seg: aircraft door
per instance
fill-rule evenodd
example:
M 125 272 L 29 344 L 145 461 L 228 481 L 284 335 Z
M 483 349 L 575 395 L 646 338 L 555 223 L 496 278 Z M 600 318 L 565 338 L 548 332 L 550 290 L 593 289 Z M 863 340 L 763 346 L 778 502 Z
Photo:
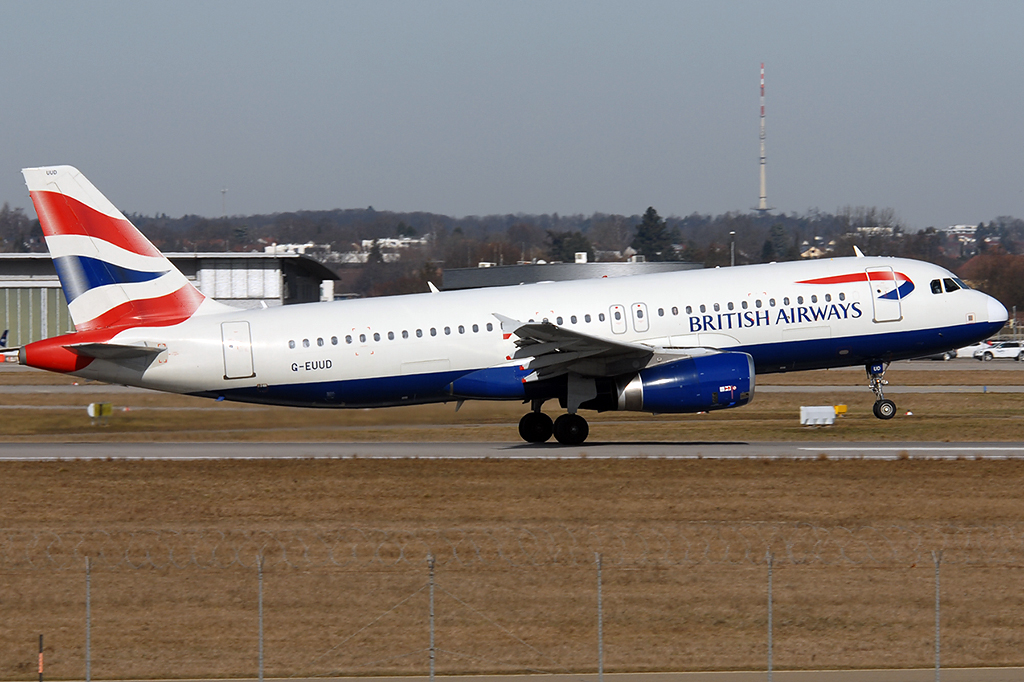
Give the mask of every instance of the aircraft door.
M 637 332 L 647 332 L 649 328 L 648 312 L 646 304 L 642 303 L 634 303 L 631 307 L 632 318 L 634 330 Z
M 901 294 L 893 269 L 889 267 L 874 267 L 866 269 L 874 314 L 873 321 L 877 323 L 898 321 L 902 319 Z
M 247 321 L 222 322 L 222 343 L 225 373 L 223 378 L 232 379 L 249 378 L 255 376 L 252 356 L 250 326 Z
M 626 313 L 625 308 L 621 305 L 611 305 L 609 311 L 609 315 L 612 331 L 616 334 L 621 334 L 627 331 Z

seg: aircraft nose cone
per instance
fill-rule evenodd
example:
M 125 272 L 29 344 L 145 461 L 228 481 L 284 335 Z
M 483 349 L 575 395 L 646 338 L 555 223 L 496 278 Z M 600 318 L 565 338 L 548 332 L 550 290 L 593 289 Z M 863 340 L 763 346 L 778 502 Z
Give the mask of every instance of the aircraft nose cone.
M 987 303 L 988 303 L 988 320 L 991 322 L 1006 322 L 1008 318 L 1008 313 L 1006 308 L 997 300 L 989 295 Z

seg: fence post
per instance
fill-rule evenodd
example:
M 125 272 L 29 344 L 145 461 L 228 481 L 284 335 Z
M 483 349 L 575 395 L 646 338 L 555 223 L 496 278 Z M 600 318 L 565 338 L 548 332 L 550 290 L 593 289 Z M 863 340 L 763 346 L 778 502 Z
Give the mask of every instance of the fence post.
M 90 557 L 85 556 L 85 616 L 86 620 L 85 625 L 85 682 L 91 682 L 91 566 Z
M 773 553 L 769 550 L 766 555 L 768 570 L 768 578 L 767 595 L 768 599 L 767 610 L 768 619 L 767 662 L 767 676 L 768 682 L 772 682 L 773 674 Z
M 430 682 L 434 682 L 435 676 L 435 662 L 436 658 L 435 641 L 435 605 L 434 601 L 435 581 L 435 560 L 433 554 L 428 554 L 429 578 L 429 676 Z
M 43 682 L 43 678 L 44 672 L 43 673 L 44 661 L 44 651 L 43 634 L 39 634 L 39 639 L 38 664 L 38 678 L 39 682 Z
M 602 558 L 600 553 L 595 553 L 595 557 L 597 572 L 597 612 L 598 620 L 597 624 L 598 632 L 598 678 L 599 682 L 603 682 L 603 675 L 604 671 L 603 658 L 604 653 L 603 644 L 603 606 L 602 583 Z
M 940 566 L 942 555 L 942 549 L 937 552 L 933 550 L 932 554 L 934 563 L 935 603 L 935 682 L 940 682 L 941 667 L 940 660 L 940 583 Z
M 258 555 L 257 559 L 258 579 L 258 676 L 259 682 L 263 682 L 264 678 L 264 615 L 263 592 L 263 559 L 262 555 Z

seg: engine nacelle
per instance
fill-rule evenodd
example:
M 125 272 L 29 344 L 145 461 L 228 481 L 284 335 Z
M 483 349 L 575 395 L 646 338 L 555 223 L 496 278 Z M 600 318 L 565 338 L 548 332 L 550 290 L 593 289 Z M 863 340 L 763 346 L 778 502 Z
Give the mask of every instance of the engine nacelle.
M 749 354 L 740 352 L 723 352 L 710 355 L 693 357 L 645 369 L 630 379 L 617 384 L 617 407 L 613 409 L 659 413 L 692 413 L 741 406 L 750 402 L 754 394 L 755 376 L 753 359 Z

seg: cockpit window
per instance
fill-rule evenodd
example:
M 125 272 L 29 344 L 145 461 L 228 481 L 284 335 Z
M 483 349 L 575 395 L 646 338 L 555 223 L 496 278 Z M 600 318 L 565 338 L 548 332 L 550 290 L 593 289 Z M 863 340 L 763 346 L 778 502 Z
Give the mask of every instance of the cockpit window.
M 962 289 L 966 290 L 970 290 L 972 288 L 971 287 L 967 285 L 964 281 L 959 278 L 954 277 L 953 280 Z
M 953 279 L 949 278 L 944 278 L 943 281 L 945 287 L 945 291 L 948 292 L 956 291 L 959 287 L 954 281 Z
M 935 279 L 930 282 L 930 286 L 932 294 L 942 294 L 942 284 L 939 279 Z

